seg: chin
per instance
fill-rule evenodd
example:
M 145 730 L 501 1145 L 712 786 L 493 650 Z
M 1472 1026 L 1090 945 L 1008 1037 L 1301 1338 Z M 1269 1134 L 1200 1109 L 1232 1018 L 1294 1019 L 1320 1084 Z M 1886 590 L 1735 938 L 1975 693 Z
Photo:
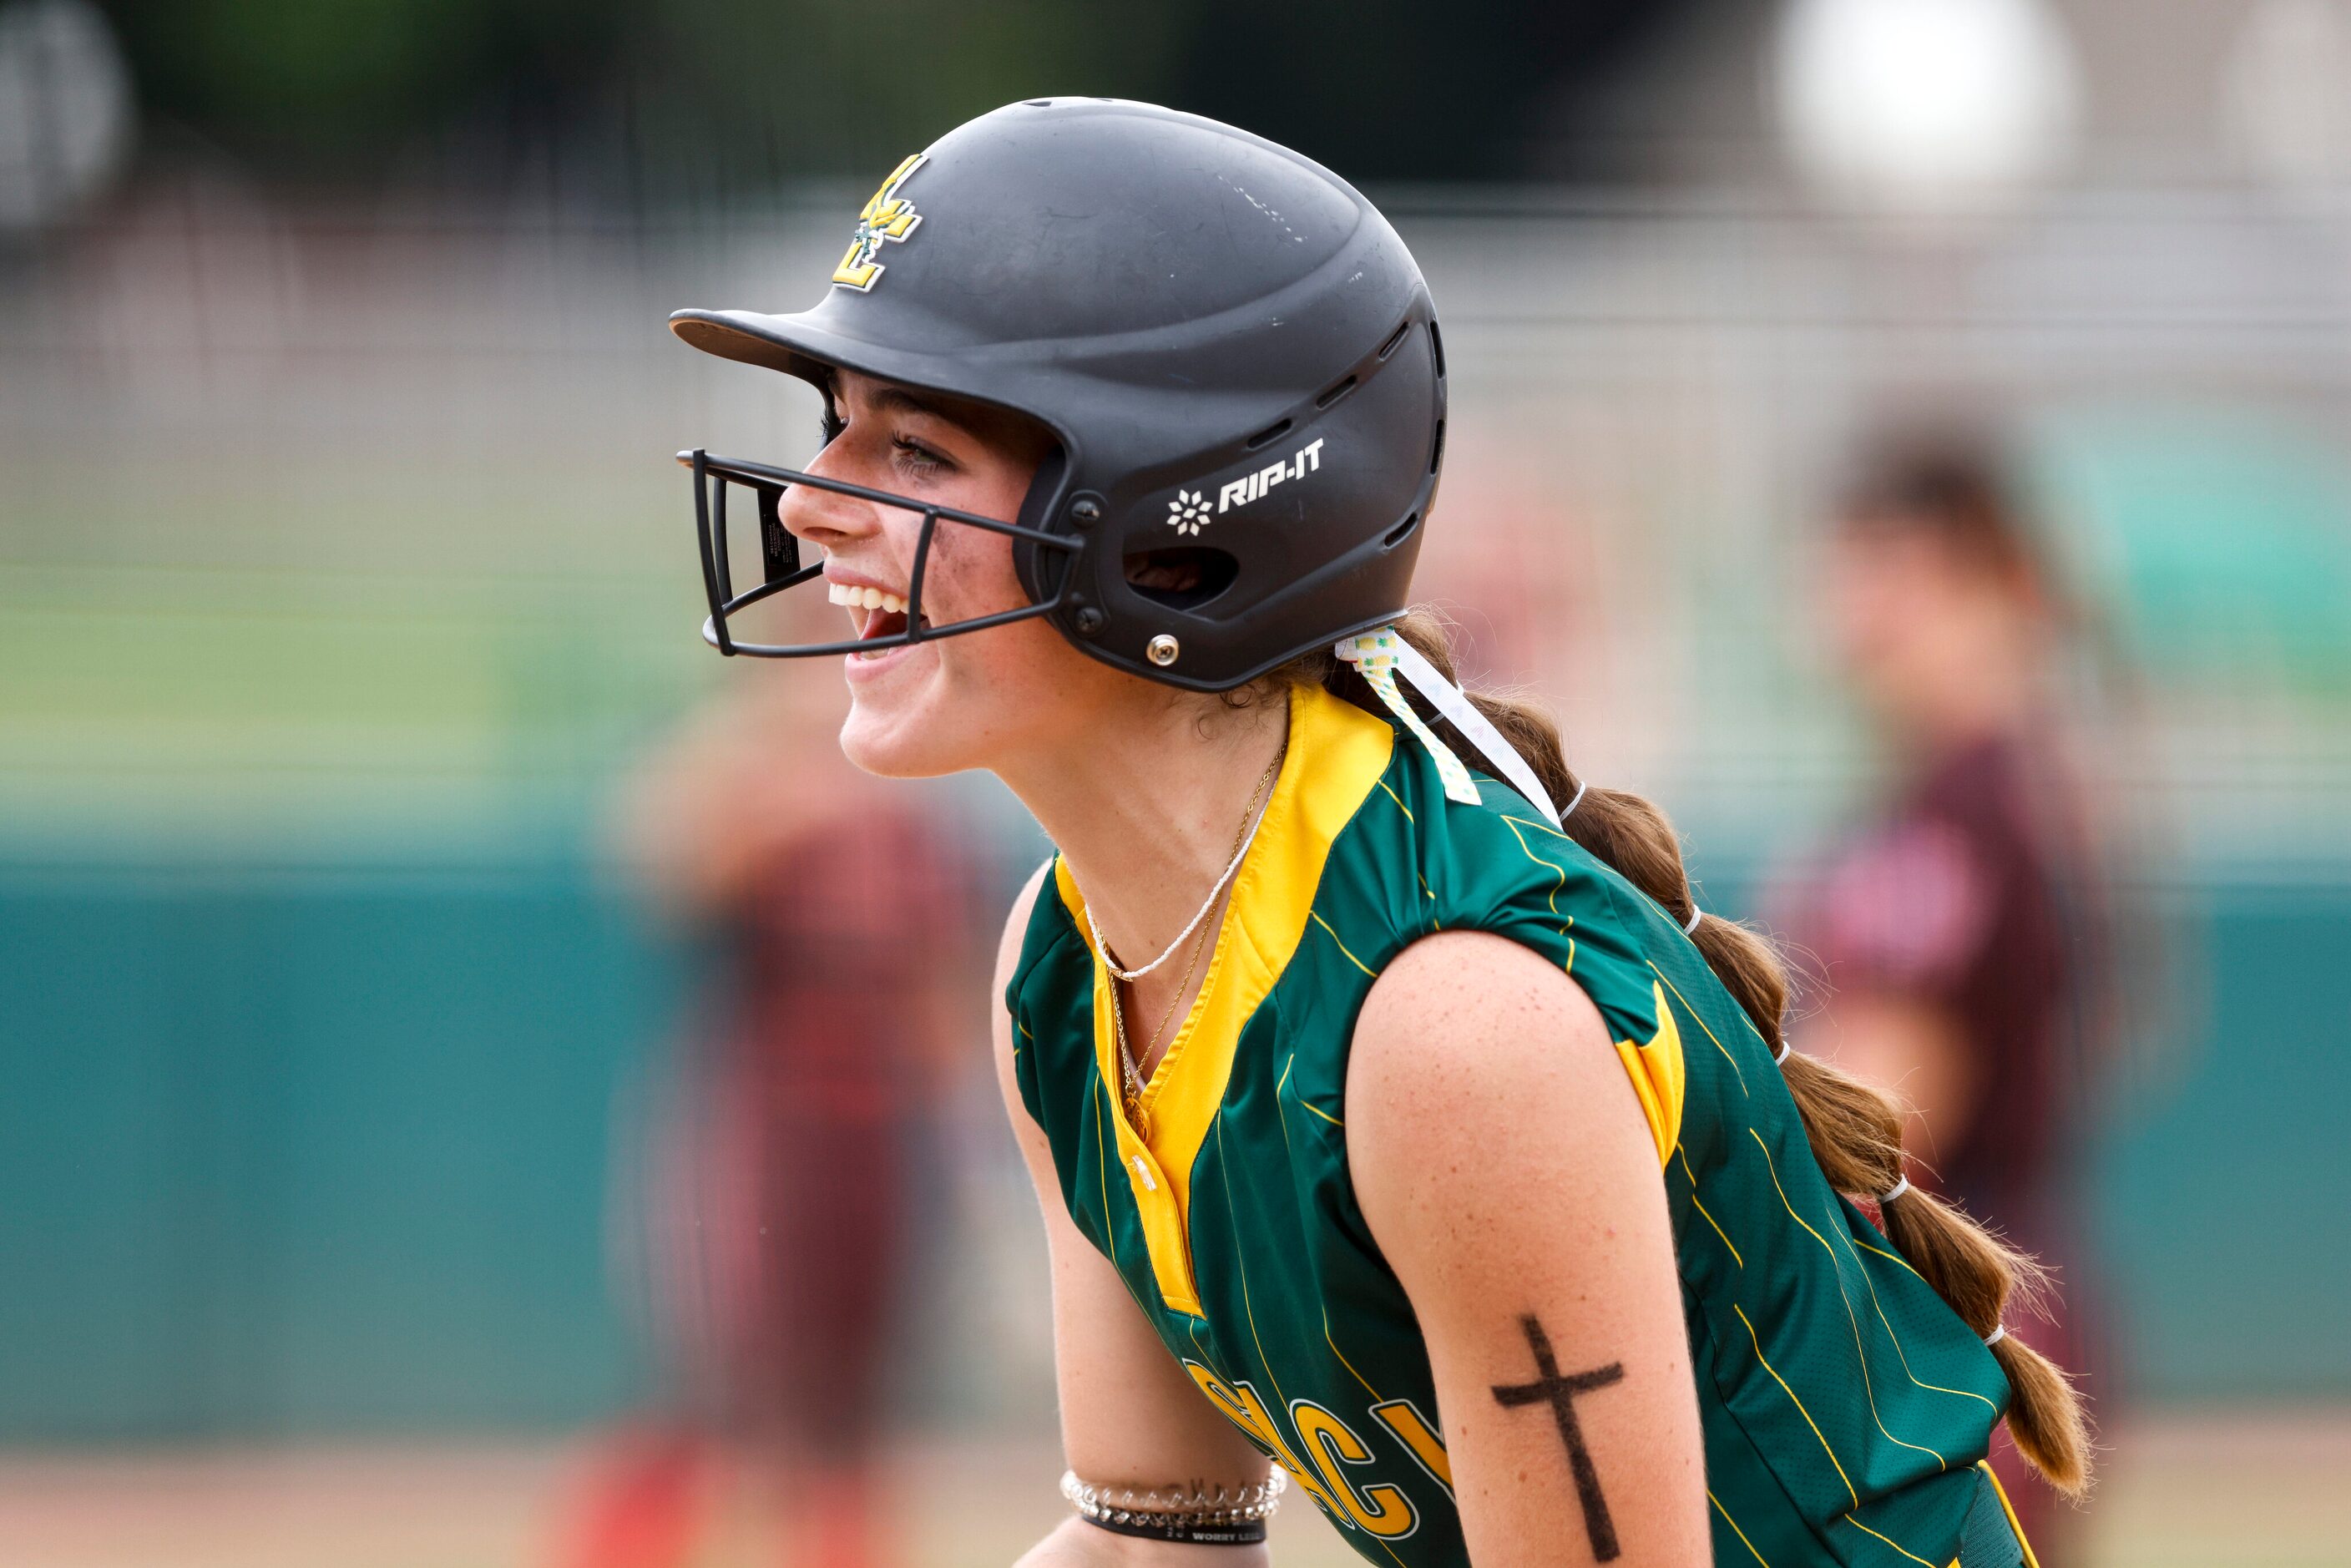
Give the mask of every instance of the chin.
M 880 777 L 911 779 L 996 768 L 1009 758 L 1086 732 L 1087 716 L 1098 711 L 1103 692 L 1142 684 L 1082 655 L 1050 629 L 1033 622 L 889 653 L 870 664 L 850 660 L 844 671 L 853 703 L 840 735 L 843 754 L 856 768 Z
M 952 744 L 951 730 L 960 727 L 946 709 L 940 670 L 930 667 L 892 669 L 882 680 L 850 680 L 853 702 L 840 733 L 841 748 L 848 760 L 862 770 L 879 777 L 897 779 L 930 778 L 957 771 L 969 765 Z
M 854 714 L 844 724 L 839 739 L 844 757 L 860 770 L 882 779 L 906 779 L 933 778 L 961 770 L 956 764 L 919 745 L 902 744 L 902 737 L 885 727 L 862 725 Z

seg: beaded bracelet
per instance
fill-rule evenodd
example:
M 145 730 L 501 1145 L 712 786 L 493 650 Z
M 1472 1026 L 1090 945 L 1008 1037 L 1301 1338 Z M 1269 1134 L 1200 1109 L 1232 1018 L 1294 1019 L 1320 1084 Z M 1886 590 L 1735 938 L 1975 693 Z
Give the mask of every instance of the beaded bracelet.
M 1266 1520 L 1274 1512 L 1288 1480 L 1278 1467 L 1261 1482 L 1242 1489 L 1202 1484 L 1141 1489 L 1098 1486 L 1081 1480 L 1073 1471 L 1066 1471 L 1060 1485 L 1062 1494 L 1085 1521 L 1115 1533 L 1192 1544 L 1235 1545 L 1261 1543 L 1266 1538 Z

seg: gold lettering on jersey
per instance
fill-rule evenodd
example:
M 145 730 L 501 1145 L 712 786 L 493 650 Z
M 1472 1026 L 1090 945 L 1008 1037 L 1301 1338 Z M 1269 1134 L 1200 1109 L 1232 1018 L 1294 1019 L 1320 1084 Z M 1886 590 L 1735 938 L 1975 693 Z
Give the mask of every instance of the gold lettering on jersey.
M 913 203 L 897 194 L 900 186 L 926 162 L 926 154 L 914 154 L 903 161 L 869 200 L 860 214 L 850 246 L 831 277 L 833 285 L 868 292 L 887 267 L 875 258 L 884 242 L 904 242 L 923 221 Z
M 1412 1533 L 1418 1521 L 1411 1503 L 1395 1485 L 1375 1483 L 1358 1492 L 1346 1477 L 1342 1466 L 1371 1464 L 1374 1456 L 1358 1436 L 1333 1413 L 1306 1399 L 1293 1401 L 1290 1413 L 1301 1441 L 1330 1491 L 1356 1526 L 1378 1539 L 1394 1540 Z
M 1450 1496 L 1453 1489 L 1448 1454 L 1439 1435 L 1409 1400 L 1397 1399 L 1373 1406 L 1371 1414 L 1392 1430 L 1416 1459 Z
M 1294 1480 L 1336 1518 L 1348 1516 L 1312 1470 L 1303 1464 L 1282 1437 L 1263 1403 L 1246 1381 L 1229 1385 L 1207 1368 L 1186 1358 L 1182 1364 L 1207 1397 L 1230 1421 L 1270 1452 Z

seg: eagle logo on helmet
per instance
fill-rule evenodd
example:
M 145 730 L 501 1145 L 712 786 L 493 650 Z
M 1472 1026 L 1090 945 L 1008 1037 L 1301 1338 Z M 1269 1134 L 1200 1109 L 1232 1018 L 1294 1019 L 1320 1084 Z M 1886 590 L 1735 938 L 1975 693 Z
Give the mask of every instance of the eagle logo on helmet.
M 904 242 L 923 220 L 912 203 L 896 193 L 902 184 L 927 161 L 925 153 L 907 157 L 880 186 L 861 212 L 850 246 L 831 277 L 832 285 L 868 292 L 887 267 L 875 258 L 884 242 Z

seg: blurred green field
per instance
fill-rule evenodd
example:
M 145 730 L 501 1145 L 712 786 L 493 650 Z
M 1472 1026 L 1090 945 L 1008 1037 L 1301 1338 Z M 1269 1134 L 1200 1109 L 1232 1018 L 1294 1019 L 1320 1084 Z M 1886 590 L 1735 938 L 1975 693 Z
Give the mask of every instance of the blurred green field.
M 173 491 L 172 465 L 147 456 L 87 497 L 43 478 L 39 465 L 15 465 L 0 497 L 0 853 L 31 835 L 93 846 L 219 841 L 300 855 L 303 839 L 348 833 L 442 844 L 563 803 L 580 809 L 659 717 L 677 714 L 716 670 L 698 647 L 683 488 L 627 494 L 590 483 L 596 504 L 555 516 L 545 496 L 454 495 L 473 474 L 353 479 L 357 507 L 307 494 L 298 476 L 264 476 L 248 496 Z M 669 572 L 633 570 L 661 544 Z

